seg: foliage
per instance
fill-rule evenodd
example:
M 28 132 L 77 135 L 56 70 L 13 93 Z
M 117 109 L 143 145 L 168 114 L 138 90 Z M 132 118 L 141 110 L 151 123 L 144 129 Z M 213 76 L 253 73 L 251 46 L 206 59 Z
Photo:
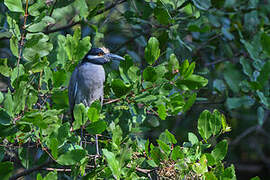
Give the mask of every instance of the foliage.
M 248 1 L 224 0 L 160 0 L 128 1 L 124 0 L 112 1 L 82 0 L 54 1 L 2 0 L 0 4 L 0 73 L 0 80 L 5 84 L 0 93 L 0 124 L 1 160 L 0 169 L 6 169 L 0 173 L 1 179 L 15 178 L 19 173 L 14 174 L 18 168 L 35 169 L 30 176 L 37 179 L 54 179 L 68 177 L 87 179 L 96 178 L 132 179 L 154 177 L 175 178 L 236 179 L 234 165 L 226 166 L 222 163 L 227 153 L 228 147 L 228 140 L 221 140 L 220 136 L 231 130 L 225 121 L 226 116 L 234 130 L 231 136 L 232 140 L 231 145 L 239 147 L 239 151 L 233 152 L 233 157 L 237 158 L 255 148 L 255 160 L 260 158 L 264 163 L 268 162 L 261 150 L 270 148 L 262 141 L 269 137 L 267 130 L 268 126 L 269 104 L 270 51 L 269 16 L 270 2 L 254 0 Z M 76 105 L 74 111 L 75 121 L 71 123 L 69 114 L 67 88 L 71 73 L 90 48 L 104 45 L 121 55 L 125 54 L 125 60 L 119 64 L 111 64 L 105 67 L 107 74 L 105 89 L 105 99 L 102 109 L 99 102 L 93 103 L 91 107 L 86 107 L 82 104 Z M 95 157 L 94 135 L 99 134 L 99 144 L 101 149 L 101 156 Z M 198 119 L 198 133 L 202 139 L 190 132 L 194 119 Z M 260 137 L 258 141 L 251 137 L 247 137 L 247 142 L 239 145 L 240 141 L 255 130 Z M 80 136 L 80 126 L 85 128 L 83 140 Z M 204 109 L 221 109 L 222 114 L 216 110 L 211 112 Z M 55 171 L 62 168 L 68 172 Z M 54 171 L 48 172 L 51 166 Z M 187 141 L 180 145 L 187 137 Z

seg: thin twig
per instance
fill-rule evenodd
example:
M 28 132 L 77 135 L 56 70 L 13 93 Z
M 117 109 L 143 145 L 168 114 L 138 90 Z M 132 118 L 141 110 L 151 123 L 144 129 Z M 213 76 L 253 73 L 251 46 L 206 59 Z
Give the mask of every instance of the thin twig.
M 120 101 L 122 99 L 120 98 L 116 98 L 118 99 L 113 99 L 108 101 L 102 104 L 104 105 L 109 104 Z
M 129 44 L 142 35 L 143 34 L 139 34 L 126 41 L 118 47 L 111 52 L 115 53 L 118 52 L 118 51 L 128 44 Z
M 26 24 L 28 13 L 28 0 L 26 0 L 25 14 L 24 17 L 24 23 L 22 28 L 23 30 L 20 41 L 19 50 L 18 58 L 17 63 L 17 72 L 18 70 L 17 76 L 17 80 L 20 79 L 18 78 L 20 73 L 19 71 L 19 67 L 20 61 L 22 57 L 22 52 L 24 44 L 24 41 L 26 33 Z
M 236 145 L 245 137 L 254 131 L 256 131 L 257 130 L 259 126 L 257 125 L 255 126 L 253 126 L 249 128 L 239 135 L 235 140 L 230 143 L 230 145 Z
M 69 168 L 42 168 L 42 170 L 51 171 L 64 172 L 69 172 L 73 171 Z
M 103 13 L 113 8 L 117 5 L 121 4 L 127 1 L 128 0 L 120 0 L 118 1 L 117 1 L 113 3 L 107 7 L 101 10 L 97 11 L 98 12 L 94 15 L 98 15 Z

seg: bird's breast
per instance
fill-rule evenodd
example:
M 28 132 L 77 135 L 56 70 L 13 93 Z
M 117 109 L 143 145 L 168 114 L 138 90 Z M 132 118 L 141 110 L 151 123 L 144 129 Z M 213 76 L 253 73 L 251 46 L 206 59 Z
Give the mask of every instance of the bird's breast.
M 98 65 L 90 63 L 86 63 L 78 67 L 78 72 L 77 76 L 78 80 L 78 94 L 76 102 L 83 102 L 84 104 L 89 106 L 92 102 L 98 99 L 102 99 L 103 95 L 103 84 L 105 80 L 105 73 L 104 68 L 100 65 Z

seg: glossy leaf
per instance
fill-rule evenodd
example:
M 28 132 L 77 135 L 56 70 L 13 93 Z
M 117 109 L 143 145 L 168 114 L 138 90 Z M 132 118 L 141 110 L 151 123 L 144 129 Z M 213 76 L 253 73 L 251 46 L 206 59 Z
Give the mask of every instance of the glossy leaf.
M 100 134 L 106 130 L 107 126 L 106 122 L 103 120 L 98 120 L 100 121 L 96 121 L 91 123 L 86 127 L 86 131 L 90 134 L 94 135 L 96 134 Z
M 80 164 L 81 160 L 84 158 L 86 158 L 86 154 L 87 154 L 85 150 L 81 149 L 76 149 L 69 151 L 59 156 L 60 157 L 56 160 L 59 164 L 64 165 L 71 165 Z
M 131 89 L 132 88 L 131 85 L 127 84 L 125 84 L 122 80 L 118 79 L 114 79 L 111 84 L 112 88 L 112 89 L 114 93 L 117 97 L 121 97 L 127 94 Z
M 214 157 L 216 161 L 219 161 L 224 159 L 227 153 L 228 145 L 227 141 L 225 140 L 219 142 L 211 153 L 213 157 Z
M 143 72 L 143 77 L 145 81 L 155 82 L 157 80 L 158 76 L 157 72 L 156 72 L 155 68 L 149 66 L 149 67 L 146 68 Z
M 111 152 L 106 149 L 102 149 L 102 151 L 104 155 L 105 156 L 108 163 L 108 165 L 110 169 L 115 177 L 115 178 L 120 179 L 121 169 L 121 167 L 115 156 L 115 154 Z
M 206 141 L 212 134 L 210 124 L 209 122 L 211 117 L 211 113 L 207 110 L 204 110 L 200 115 L 199 119 L 198 120 L 198 130 L 202 138 Z
M 147 62 L 151 65 L 157 60 L 160 54 L 159 43 L 159 42 L 155 37 L 151 37 L 149 40 L 145 49 L 145 58 Z
M 165 120 L 167 116 L 166 108 L 164 104 L 161 104 L 157 105 L 158 110 L 157 111 L 157 112 L 159 116 L 162 120 Z
M 21 0 L 4 0 L 4 4 L 7 6 L 10 11 L 15 12 L 24 12 L 22 5 Z
M 192 145 L 194 145 L 198 143 L 199 141 L 196 135 L 192 133 L 188 133 L 188 137 L 189 143 L 190 141 Z

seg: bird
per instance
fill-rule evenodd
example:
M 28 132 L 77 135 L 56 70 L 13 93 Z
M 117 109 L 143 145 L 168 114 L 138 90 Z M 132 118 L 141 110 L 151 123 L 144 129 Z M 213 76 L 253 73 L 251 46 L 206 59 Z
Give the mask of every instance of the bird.
M 72 74 L 69 83 L 68 89 L 69 103 L 72 123 L 75 120 L 73 111 L 76 104 L 83 103 L 86 107 L 90 107 L 93 102 L 100 99 L 101 105 L 103 104 L 104 87 L 105 77 L 105 71 L 103 65 L 110 62 L 110 61 L 115 60 L 122 61 L 126 59 L 118 55 L 110 53 L 108 49 L 104 47 L 101 48 L 91 48 L 89 52 L 85 55 L 81 62 L 77 65 Z M 96 134 L 96 148 L 97 154 L 99 154 L 98 147 L 98 138 Z

